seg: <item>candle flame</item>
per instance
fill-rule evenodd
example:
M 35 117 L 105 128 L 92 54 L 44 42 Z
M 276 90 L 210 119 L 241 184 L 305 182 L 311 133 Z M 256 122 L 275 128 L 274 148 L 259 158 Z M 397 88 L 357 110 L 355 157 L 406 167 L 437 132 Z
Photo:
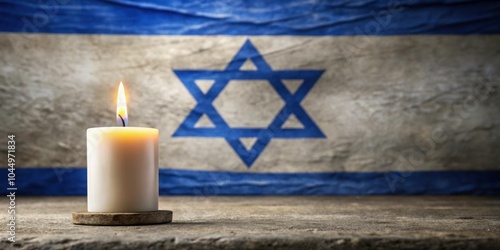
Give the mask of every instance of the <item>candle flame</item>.
M 126 102 L 126 98 L 124 89 L 123 84 L 121 81 L 119 87 L 118 91 L 117 104 L 117 109 L 116 114 L 117 114 L 116 118 L 117 122 L 120 126 L 124 126 L 124 127 L 128 125 L 128 118 Z

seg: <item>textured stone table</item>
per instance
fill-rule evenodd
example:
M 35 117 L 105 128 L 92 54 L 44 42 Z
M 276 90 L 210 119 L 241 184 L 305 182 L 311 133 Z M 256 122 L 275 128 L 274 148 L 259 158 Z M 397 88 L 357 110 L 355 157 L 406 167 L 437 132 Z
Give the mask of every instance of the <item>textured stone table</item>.
M 99 248 L 116 249 L 126 248 L 151 249 L 239 249 L 243 248 L 324 249 L 330 248 L 341 249 L 432 249 L 500 249 L 500 197 L 463 197 L 459 196 L 419 197 L 390 196 L 384 197 L 160 197 L 160 208 L 174 211 L 173 223 L 164 225 L 112 227 L 106 226 L 80 226 L 71 224 L 71 212 L 86 209 L 86 197 L 17 197 L 17 242 L 13 244 L 7 242 L 5 229 L 0 244 L 0 249 L 95 249 Z M 2 223 L 7 221 L 6 209 L 0 216 Z

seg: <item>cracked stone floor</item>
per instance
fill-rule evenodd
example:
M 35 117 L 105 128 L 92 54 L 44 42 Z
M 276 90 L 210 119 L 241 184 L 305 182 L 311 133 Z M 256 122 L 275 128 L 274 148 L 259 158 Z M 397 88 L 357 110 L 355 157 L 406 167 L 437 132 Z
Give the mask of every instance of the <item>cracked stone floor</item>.
M 175 249 L 341 249 L 500 249 L 500 197 L 468 196 L 365 196 L 358 197 L 312 196 L 277 197 L 240 196 L 236 197 L 211 197 L 161 196 L 160 209 L 174 210 L 173 222 L 169 224 L 144 226 L 121 226 L 117 227 L 72 225 L 70 212 L 86 210 L 86 197 L 17 197 L 16 243 L 8 243 L 6 230 L 0 242 L 0 249 Z M 2 221 L 8 222 L 6 209 L 0 216 Z

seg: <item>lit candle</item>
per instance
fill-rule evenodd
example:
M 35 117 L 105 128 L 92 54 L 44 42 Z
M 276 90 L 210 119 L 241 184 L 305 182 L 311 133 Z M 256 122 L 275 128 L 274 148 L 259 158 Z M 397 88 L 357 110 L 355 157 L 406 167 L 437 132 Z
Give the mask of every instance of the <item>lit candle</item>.
M 120 127 L 106 127 L 88 128 L 87 133 L 87 155 L 88 187 L 88 212 L 135 212 L 158 211 L 158 130 L 151 128 L 127 127 L 128 119 L 125 94 L 123 84 L 120 83 L 117 100 L 117 122 Z

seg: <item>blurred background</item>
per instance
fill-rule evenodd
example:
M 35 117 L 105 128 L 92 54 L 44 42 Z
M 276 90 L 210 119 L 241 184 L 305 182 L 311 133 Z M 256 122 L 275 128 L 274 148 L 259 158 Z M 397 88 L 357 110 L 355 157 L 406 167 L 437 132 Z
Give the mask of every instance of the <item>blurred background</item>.
M 123 81 L 128 98 L 129 125 L 159 128 L 160 132 L 160 195 L 311 195 L 428 194 L 500 194 L 500 101 L 498 94 L 500 75 L 500 4 L 494 1 L 439 0 L 383 1 L 211 1 L 167 1 L 146 0 L 74 1 L 68 0 L 34 1 L 0 0 L 0 114 L 2 195 L 7 188 L 7 135 L 16 135 L 16 179 L 19 193 L 27 195 L 86 195 L 86 128 L 115 125 L 116 95 L 119 82 Z

